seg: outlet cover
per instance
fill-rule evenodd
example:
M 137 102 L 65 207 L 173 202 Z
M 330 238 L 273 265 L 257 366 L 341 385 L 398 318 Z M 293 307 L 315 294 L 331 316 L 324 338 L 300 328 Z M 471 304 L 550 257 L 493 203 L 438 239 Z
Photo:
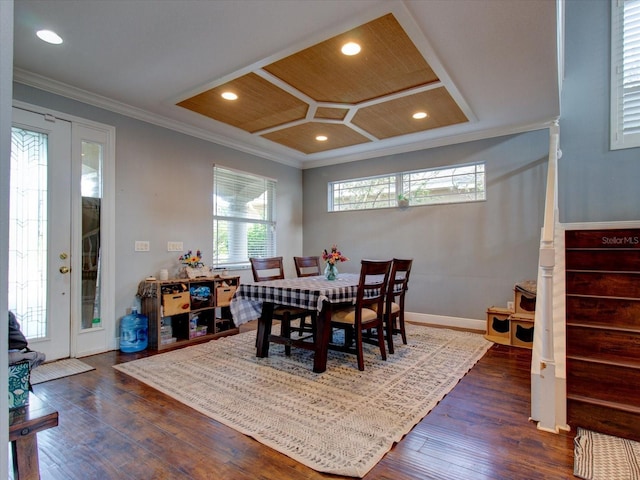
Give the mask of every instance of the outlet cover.
M 171 241 L 167 243 L 167 251 L 172 252 L 182 252 L 183 250 L 183 242 L 182 242 Z
M 149 241 L 135 241 L 135 251 L 138 252 L 146 252 L 150 251 L 150 245 Z

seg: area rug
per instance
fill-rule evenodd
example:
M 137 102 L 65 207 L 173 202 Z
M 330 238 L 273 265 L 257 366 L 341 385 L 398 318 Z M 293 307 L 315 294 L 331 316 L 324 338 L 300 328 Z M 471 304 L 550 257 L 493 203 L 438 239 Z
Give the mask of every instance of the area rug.
M 312 355 L 310 351 L 293 348 L 291 357 L 285 357 L 283 345 L 271 344 L 269 358 L 256 358 L 255 332 L 249 332 L 113 366 L 119 370 L 149 385 L 227 426 L 239 431 L 317 471 L 361 478 L 450 391 L 492 345 L 482 335 L 445 329 L 407 325 L 408 346 L 399 342 L 395 353 L 382 362 L 378 348 L 365 345 L 365 371 L 358 371 L 355 355 L 330 351 L 326 371 L 320 374 L 312 373 Z
M 625 439 L 595 432 L 579 427 L 574 442 L 574 475 L 585 480 L 629 480 L 640 479 L 640 443 Z
M 94 370 L 95 368 L 75 358 L 70 358 L 40 365 L 31 372 L 30 380 L 32 385 L 35 385 L 40 383 Z

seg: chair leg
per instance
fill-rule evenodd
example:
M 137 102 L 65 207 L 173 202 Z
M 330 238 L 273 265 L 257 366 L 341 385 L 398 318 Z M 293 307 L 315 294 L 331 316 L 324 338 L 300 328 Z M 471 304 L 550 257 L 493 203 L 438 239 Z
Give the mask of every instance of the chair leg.
M 403 344 L 407 345 L 407 341 L 405 327 L 404 315 L 402 313 L 399 317 L 399 323 L 400 331 L 403 343 Z
M 348 327 L 344 329 L 344 345 L 345 347 L 349 347 L 353 344 L 354 340 L 354 328 L 352 327 Z
M 382 325 L 381 325 L 376 329 L 377 331 L 378 342 L 381 354 L 382 359 L 386 361 L 387 357 L 386 355 L 384 337 Z
M 390 354 L 394 354 L 393 335 L 394 320 L 391 316 L 387 315 L 385 319 L 387 341 L 389 352 Z
M 360 371 L 364 371 L 364 360 L 363 351 L 362 330 L 358 329 L 356 333 L 355 331 L 356 337 L 357 360 L 358 368 Z

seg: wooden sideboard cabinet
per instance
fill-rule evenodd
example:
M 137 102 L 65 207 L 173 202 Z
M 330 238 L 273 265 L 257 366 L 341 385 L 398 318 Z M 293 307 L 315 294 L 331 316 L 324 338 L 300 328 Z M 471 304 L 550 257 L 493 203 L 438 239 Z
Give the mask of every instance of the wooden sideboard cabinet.
M 149 318 L 148 341 L 149 348 L 161 350 L 203 341 L 238 333 L 231 317 L 229 306 L 231 298 L 239 284 L 239 275 L 230 277 L 204 277 L 193 279 L 146 280 L 139 286 L 142 314 Z

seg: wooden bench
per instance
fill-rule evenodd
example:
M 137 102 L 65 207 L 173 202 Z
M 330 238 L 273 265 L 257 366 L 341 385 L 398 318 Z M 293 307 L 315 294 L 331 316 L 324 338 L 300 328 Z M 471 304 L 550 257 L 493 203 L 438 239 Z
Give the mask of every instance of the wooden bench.
M 39 432 L 58 425 L 58 412 L 41 400 L 30 391 L 29 396 L 29 404 L 9 411 L 9 438 L 13 460 L 14 480 L 36 480 L 40 478 L 39 469 L 37 434 Z

